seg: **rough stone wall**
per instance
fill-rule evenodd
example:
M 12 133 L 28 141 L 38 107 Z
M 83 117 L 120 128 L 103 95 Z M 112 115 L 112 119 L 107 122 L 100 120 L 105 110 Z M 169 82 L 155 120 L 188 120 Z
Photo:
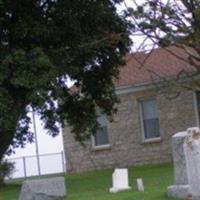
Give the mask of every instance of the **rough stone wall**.
M 171 136 L 177 132 L 185 130 L 189 127 L 196 126 L 196 121 L 193 91 L 187 91 L 184 92 L 176 98 L 170 99 L 161 90 L 161 92 L 150 90 L 140 92 L 124 94 L 119 96 L 121 102 L 118 108 L 118 113 L 116 114 L 112 123 L 108 123 L 108 132 L 110 144 L 110 148 L 98 150 L 93 149 L 92 146 L 91 141 L 88 141 L 86 147 L 82 147 L 79 143 L 74 140 L 73 136 L 70 132 L 70 128 L 66 126 L 64 130 L 64 144 L 67 160 L 67 170 L 70 172 L 78 172 L 117 167 L 126 167 L 132 165 L 163 163 L 170 162 L 172 157 L 171 152 Z M 139 106 L 139 98 L 151 97 L 149 96 L 156 96 L 158 111 L 161 136 L 161 140 L 157 141 L 147 142 L 143 141 L 143 133 L 141 129 Z

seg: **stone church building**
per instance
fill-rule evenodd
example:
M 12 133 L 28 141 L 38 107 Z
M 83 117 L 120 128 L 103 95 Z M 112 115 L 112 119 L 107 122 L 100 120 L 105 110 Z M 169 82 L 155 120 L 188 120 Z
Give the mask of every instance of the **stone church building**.
M 68 126 L 63 130 L 64 146 L 66 155 L 67 167 L 67 172 L 78 172 L 119 167 L 125 167 L 133 165 L 164 163 L 171 162 L 172 158 L 171 147 L 171 136 L 176 133 L 187 129 L 187 128 L 199 125 L 200 101 L 200 93 L 190 90 L 184 86 L 192 81 L 188 77 L 197 69 L 186 62 L 187 58 L 187 50 L 172 46 L 164 49 L 155 49 L 149 54 L 142 53 L 131 54 L 126 57 L 126 64 L 121 70 L 119 78 L 116 82 L 116 93 L 120 101 L 118 107 L 118 111 L 114 118 L 113 122 L 109 122 L 106 116 L 100 116 L 98 120 L 101 125 L 102 129 L 97 132 L 87 143 L 86 147 L 81 146 L 73 137 Z

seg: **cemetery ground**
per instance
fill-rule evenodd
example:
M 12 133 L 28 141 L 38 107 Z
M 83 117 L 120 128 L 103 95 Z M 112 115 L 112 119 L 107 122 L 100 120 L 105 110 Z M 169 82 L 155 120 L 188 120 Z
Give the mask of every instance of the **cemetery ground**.
M 84 173 L 80 174 L 76 174 L 66 175 L 67 196 L 65 200 L 178 200 L 176 199 L 167 197 L 166 192 L 167 187 L 173 183 L 173 169 L 172 164 L 164 164 L 162 165 L 153 165 L 133 167 L 129 167 L 129 183 L 132 188 L 131 190 L 113 194 L 109 193 L 109 189 L 112 184 L 112 170 L 104 170 Z M 21 186 L 21 181 L 16 182 L 12 181 L 0 189 L 0 200 L 18 200 L 19 195 Z M 135 188 L 136 188 L 136 178 L 141 178 L 143 179 L 145 191 L 143 192 L 137 192 Z

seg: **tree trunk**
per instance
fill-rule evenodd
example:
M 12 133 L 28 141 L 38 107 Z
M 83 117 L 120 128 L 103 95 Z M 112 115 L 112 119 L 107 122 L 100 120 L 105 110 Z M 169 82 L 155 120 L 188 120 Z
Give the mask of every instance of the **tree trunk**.
M 12 116 L 10 117 L 5 117 L 5 120 L 4 117 L 0 124 L 0 161 L 2 160 L 9 147 L 12 143 L 15 136 L 17 125 L 19 120 L 21 116 L 24 111 L 25 107 L 26 107 L 25 104 L 21 104 L 21 102 L 16 102 L 15 105 L 10 106 L 12 113 L 8 113 L 8 116 Z M 8 122 L 6 120 L 10 121 L 9 122 L 8 125 L 4 125 Z
M 0 163 L 3 158 L 10 145 L 12 142 L 13 141 L 15 132 L 14 131 L 12 132 L 6 131 L 4 132 L 0 132 Z

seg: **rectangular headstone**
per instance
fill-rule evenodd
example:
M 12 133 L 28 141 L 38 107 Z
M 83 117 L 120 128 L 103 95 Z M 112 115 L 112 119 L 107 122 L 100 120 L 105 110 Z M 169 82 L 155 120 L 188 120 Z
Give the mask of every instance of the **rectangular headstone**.
M 186 185 L 188 184 L 188 180 L 186 167 L 186 163 L 183 146 L 185 138 L 187 134 L 186 130 L 185 132 L 180 132 L 176 134 L 172 137 L 172 145 L 173 157 L 174 169 L 174 173 L 175 185 Z
M 199 128 L 188 129 L 188 133 L 184 143 L 184 151 L 186 159 L 186 166 L 188 177 L 189 184 L 190 190 L 191 196 L 192 194 L 192 199 L 196 200 L 200 200 L 200 132 Z
M 198 127 L 191 127 L 193 128 L 188 128 L 187 131 L 176 133 L 172 138 L 173 161 L 174 165 L 174 171 L 175 181 L 174 185 L 169 186 L 167 190 L 167 192 L 168 196 L 182 198 L 186 199 L 190 193 L 191 191 L 191 187 L 189 186 L 189 182 L 187 166 L 186 156 L 184 152 L 184 144 L 186 139 L 190 134 L 190 133 L 194 131 L 198 133 L 199 129 Z
M 112 173 L 112 178 L 113 186 L 114 187 L 110 188 L 110 192 L 114 193 L 117 192 L 130 189 L 128 181 L 128 169 L 115 169 L 113 175 Z
M 172 136 L 172 151 L 173 155 L 174 173 L 174 185 L 172 185 L 167 188 L 167 192 L 168 196 L 178 198 L 184 198 L 184 199 L 188 196 L 189 192 L 188 178 L 187 174 L 186 165 L 186 161 L 183 147 L 184 141 L 187 135 L 187 131 L 183 131 L 185 132 L 180 132 Z
M 58 200 L 63 198 L 66 194 L 65 180 L 64 177 L 53 177 L 55 178 L 50 178 L 31 180 L 27 180 L 23 183 L 19 200 Z
M 140 178 L 136 179 L 136 181 L 137 191 L 142 192 L 144 191 L 144 187 L 143 180 Z

